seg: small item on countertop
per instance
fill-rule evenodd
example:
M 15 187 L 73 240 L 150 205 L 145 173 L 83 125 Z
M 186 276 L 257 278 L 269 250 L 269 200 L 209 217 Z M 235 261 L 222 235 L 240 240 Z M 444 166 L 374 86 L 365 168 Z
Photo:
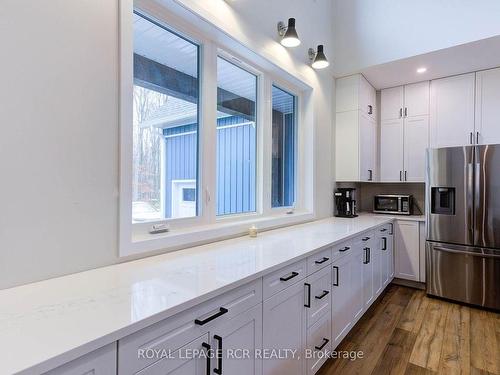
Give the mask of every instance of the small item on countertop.
M 254 225 L 252 225 L 249 229 L 249 236 L 253 238 L 257 237 L 258 231 L 257 227 Z

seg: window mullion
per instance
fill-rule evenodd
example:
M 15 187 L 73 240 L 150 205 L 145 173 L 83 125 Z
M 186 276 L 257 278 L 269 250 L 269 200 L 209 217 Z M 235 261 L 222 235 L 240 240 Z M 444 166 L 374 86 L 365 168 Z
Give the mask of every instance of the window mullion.
M 272 83 L 271 79 L 265 74 L 262 79 L 263 83 L 263 96 L 261 100 L 263 113 L 261 127 L 262 131 L 261 144 L 261 148 L 262 152 L 258 153 L 262 156 L 261 167 L 261 184 L 262 214 L 267 215 L 271 213 L 271 196 L 272 174 L 272 93 L 271 89 Z
M 200 185 L 200 215 L 204 223 L 214 223 L 216 218 L 216 148 L 217 132 L 216 128 L 217 118 L 217 48 L 212 42 L 206 42 L 203 46 L 201 61 L 202 83 L 201 94 L 201 127 L 200 138 L 199 175 L 201 180 Z

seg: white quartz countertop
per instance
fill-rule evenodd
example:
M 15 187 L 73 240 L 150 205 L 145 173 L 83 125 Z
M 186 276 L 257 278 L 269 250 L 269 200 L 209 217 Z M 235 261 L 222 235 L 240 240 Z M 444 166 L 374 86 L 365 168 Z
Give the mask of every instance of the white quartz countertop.
M 0 374 L 39 374 L 78 357 L 170 316 L 305 257 L 318 250 L 355 236 L 365 231 L 393 220 L 394 216 L 378 215 L 362 215 L 356 219 L 331 218 L 262 233 L 256 238 L 242 237 L 92 270 L 0 291 Z

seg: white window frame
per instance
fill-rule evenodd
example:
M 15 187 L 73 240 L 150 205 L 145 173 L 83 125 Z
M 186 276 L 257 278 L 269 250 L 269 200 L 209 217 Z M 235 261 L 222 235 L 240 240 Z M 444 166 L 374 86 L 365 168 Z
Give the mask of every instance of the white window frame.
M 120 214 L 119 257 L 133 257 L 146 253 L 154 253 L 170 251 L 245 234 L 250 226 L 254 225 L 263 230 L 314 220 L 314 137 L 312 91 L 310 86 L 264 59 L 224 34 L 214 26 L 201 19 L 193 23 L 193 14 L 187 14 L 185 9 L 174 3 L 161 5 L 153 0 L 120 0 L 120 82 Z M 133 87 L 133 13 L 134 9 L 199 46 L 199 78 L 201 82 L 198 135 L 198 216 L 190 218 L 168 219 L 152 222 L 132 224 L 132 115 L 133 105 L 131 100 Z M 219 56 L 257 76 L 256 130 L 257 149 L 256 172 L 256 212 L 216 216 L 216 149 L 213 145 L 216 138 L 217 104 L 217 60 Z M 273 84 L 296 96 L 296 126 L 295 201 L 293 215 L 290 215 L 290 207 L 271 208 L 272 113 L 271 90 Z M 149 233 L 151 226 L 158 223 L 168 223 L 169 232 L 154 235 Z M 204 21 L 204 27 L 199 26 Z

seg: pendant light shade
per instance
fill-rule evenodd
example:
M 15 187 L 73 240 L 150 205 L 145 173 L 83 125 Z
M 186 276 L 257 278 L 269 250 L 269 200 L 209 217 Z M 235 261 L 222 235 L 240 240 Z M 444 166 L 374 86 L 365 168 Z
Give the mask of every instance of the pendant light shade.
M 315 69 L 321 69 L 325 68 L 329 66 L 329 62 L 324 53 L 324 47 L 323 45 L 319 45 L 317 46 L 317 50 L 315 53 L 314 50 L 310 49 L 309 54 L 312 61 L 312 67 Z
M 295 47 L 301 44 L 301 42 L 298 36 L 297 32 L 295 28 L 295 18 L 288 18 L 288 26 L 285 26 L 283 22 L 278 23 L 278 29 L 279 33 L 282 37 L 280 42 L 283 46 L 288 47 Z

